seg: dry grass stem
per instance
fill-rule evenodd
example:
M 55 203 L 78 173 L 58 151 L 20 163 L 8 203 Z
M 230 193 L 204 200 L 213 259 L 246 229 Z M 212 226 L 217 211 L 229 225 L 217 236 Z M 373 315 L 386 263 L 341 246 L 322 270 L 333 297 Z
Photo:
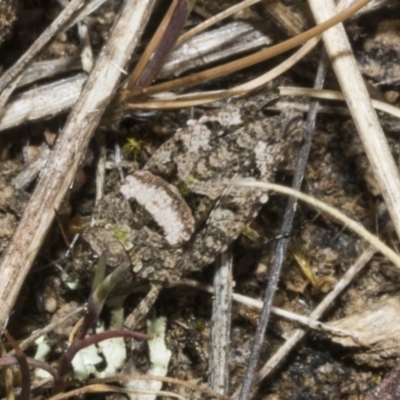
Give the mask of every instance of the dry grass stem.
M 163 83 L 154 85 L 147 89 L 143 89 L 142 94 L 149 95 L 156 93 L 177 89 L 203 83 L 209 80 L 229 74 L 251 66 L 276 56 L 296 47 L 318 35 L 340 22 L 344 21 L 365 5 L 372 0 L 360 0 L 358 3 L 337 14 L 329 20 L 293 38 L 287 40 L 279 44 L 251 55 L 242 58 L 232 62 L 197 73 L 188 76 Z
M 94 131 L 119 82 L 121 71 L 125 66 L 137 43 L 143 28 L 150 14 L 153 4 L 153 0 L 131 0 L 125 4 L 116 23 L 108 41 L 103 49 L 82 93 L 68 119 L 37 185 L 11 241 L 3 254 L 0 265 L 0 274 L 2 278 L 0 285 L 1 300 L 0 305 L 0 325 L 3 326 L 12 308 L 27 274 L 46 235 L 48 229 L 54 217 L 54 210 L 57 210 L 70 186 Z
M 282 96 L 286 95 L 289 96 L 308 96 L 314 98 L 331 100 L 335 100 L 346 101 L 345 97 L 342 93 L 338 91 L 328 90 L 317 90 L 308 88 L 294 87 L 280 87 L 279 89 Z M 372 104 L 375 109 L 385 112 L 394 116 L 400 119 L 400 108 L 384 102 L 382 101 L 372 99 Z
M 300 102 L 284 101 L 279 101 L 272 105 L 265 108 L 266 110 L 273 111 L 282 111 L 288 108 L 304 113 L 307 113 L 309 109 L 309 105 L 305 103 Z M 340 115 L 349 116 L 350 113 L 347 107 L 332 106 L 322 105 L 318 105 L 317 110 L 318 113 L 321 113 L 335 115 Z
M 199 24 L 194 28 L 186 32 L 180 36 L 176 43 L 176 47 L 178 46 L 192 37 L 205 30 L 209 28 L 217 23 L 243 9 L 260 2 L 261 0 L 245 0 L 240 3 L 231 7 Z
M 375 236 L 368 231 L 358 222 L 348 217 L 335 208 L 330 206 L 327 204 L 312 197 L 287 187 L 280 185 L 262 182 L 246 180 L 235 180 L 230 184 L 242 186 L 257 187 L 269 191 L 275 191 L 275 192 L 287 195 L 292 196 L 311 205 L 320 211 L 329 215 L 346 226 L 346 227 L 354 232 L 373 246 L 397 267 L 400 268 L 400 256 Z
M 283 318 L 289 321 L 300 324 L 313 330 L 327 332 L 333 336 L 346 337 L 352 337 L 357 343 L 357 338 L 349 331 L 335 328 L 327 324 L 322 323 L 315 319 L 288 311 L 278 307 L 272 307 L 271 312 L 275 315 Z M 180 286 L 187 286 L 213 294 L 215 289 L 210 285 L 203 284 L 197 281 L 187 279 L 183 279 L 175 282 L 169 282 L 167 286 L 169 287 Z M 263 306 L 263 302 L 237 293 L 232 293 L 232 299 L 236 302 L 252 308 L 260 310 Z
M 314 48 L 318 44 L 319 38 L 313 38 L 304 45 L 291 56 L 282 63 L 260 76 L 250 81 L 227 90 L 192 93 L 183 95 L 173 95 L 169 96 L 164 99 L 149 99 L 145 102 L 129 104 L 126 108 L 129 109 L 171 109 L 196 106 L 236 96 L 244 95 L 264 85 L 282 74 L 293 66 Z
M 358 67 L 345 31 L 342 25 L 338 25 L 323 34 L 325 47 L 330 58 L 336 75 L 349 108 L 375 176 L 391 216 L 398 237 L 400 237 L 400 176 L 381 126 L 373 106 L 368 92 Z M 336 7 L 333 0 L 329 0 L 322 2 L 318 0 L 309 0 L 309 5 L 318 24 L 336 14 Z

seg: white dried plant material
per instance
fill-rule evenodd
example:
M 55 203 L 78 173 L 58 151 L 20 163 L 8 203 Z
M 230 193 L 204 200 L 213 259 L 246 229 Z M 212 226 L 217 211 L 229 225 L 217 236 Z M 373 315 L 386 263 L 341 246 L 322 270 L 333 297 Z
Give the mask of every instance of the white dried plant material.
M 100 372 L 96 372 L 96 377 L 104 377 L 116 375 L 121 369 L 127 358 L 127 353 L 124 339 L 120 337 L 121 338 L 112 338 L 98 343 L 98 347 L 106 362 L 106 368 Z M 110 325 L 107 330 L 115 330 L 122 329 L 123 326 L 124 316 L 123 302 L 126 296 L 120 296 L 106 303 L 111 309 L 111 314 Z M 103 324 L 101 327 L 97 329 L 97 333 L 104 331 L 106 330 Z
M 113 338 L 100 342 L 98 346 L 100 351 L 103 355 L 105 359 L 106 363 L 106 368 L 100 372 L 97 372 L 95 375 L 100 378 L 115 375 L 119 372 L 123 365 L 126 360 L 127 355 L 126 350 L 126 346 L 123 338 Z
M 50 149 L 47 145 L 43 145 L 40 152 L 39 156 L 35 160 L 30 163 L 13 179 L 12 183 L 14 187 L 18 190 L 24 189 L 32 183 L 34 179 L 36 179 L 47 161 L 50 154 Z
M 59 74 L 80 70 L 82 69 L 82 64 L 79 58 L 75 57 L 66 57 L 57 59 L 40 61 L 34 63 L 26 69 L 21 78 L 18 82 L 17 87 L 21 87 L 37 81 L 43 79 L 48 79 L 53 77 Z
M 150 355 L 151 366 L 148 372 L 149 375 L 163 376 L 167 376 L 169 362 L 172 354 L 170 350 L 166 346 L 165 340 L 166 326 L 166 322 L 167 322 L 165 317 L 161 317 L 152 321 L 148 321 L 147 325 L 148 327 L 148 334 L 153 336 L 152 340 L 148 342 Z
M 91 375 L 95 375 L 97 372 L 96 364 L 97 365 L 103 362 L 103 359 L 98 355 L 98 351 L 96 345 L 91 345 L 79 351 L 73 359 L 72 362 L 73 375 L 75 379 L 83 382 L 87 380 Z
M 4 108 L 0 122 L 0 131 L 15 127 L 27 122 L 49 118 L 66 111 L 74 105 L 80 94 L 87 77 L 87 74 L 78 74 L 71 78 L 63 79 L 51 84 L 47 84 L 12 97 L 10 102 Z
M 359 342 L 358 344 L 350 337 L 333 337 L 332 341 L 346 347 L 360 347 L 360 350 L 354 354 L 356 362 L 376 367 L 382 366 L 391 359 L 394 360 L 400 356 L 400 297 L 387 297 L 364 310 L 329 324 L 331 326 L 352 332 Z M 361 348 L 360 344 L 364 345 Z
M 250 51 L 265 46 L 270 45 L 274 42 L 271 37 L 258 30 L 250 23 L 243 21 L 235 21 L 217 29 L 197 35 L 180 45 L 169 57 L 160 74 L 160 78 L 165 78 L 173 75 L 177 76 L 189 70 L 207 65 L 241 53 Z
M 182 197 L 177 188 L 147 171 L 139 171 L 126 177 L 124 185 L 122 185 L 120 191 L 127 200 L 133 199 L 152 215 L 153 219 L 163 230 L 167 241 L 172 247 L 187 242 L 193 233 L 195 225 L 195 222 L 190 209 Z
M 91 46 L 90 41 L 89 31 L 87 25 L 83 20 L 78 23 L 78 32 L 82 47 L 81 52 L 81 58 L 83 70 L 88 73 L 92 71 L 94 63 L 93 51 Z
M 168 367 L 172 353 L 166 346 L 165 340 L 166 326 L 166 317 L 161 317 L 152 321 L 148 321 L 147 325 L 148 329 L 148 334 L 154 338 L 148 342 L 149 350 L 149 355 L 151 366 L 147 373 L 149 375 L 165 377 L 168 371 Z M 125 386 L 131 389 L 156 392 L 161 390 L 162 382 L 156 381 L 133 381 Z M 156 394 L 136 394 L 134 393 L 129 395 L 131 400 L 156 400 Z

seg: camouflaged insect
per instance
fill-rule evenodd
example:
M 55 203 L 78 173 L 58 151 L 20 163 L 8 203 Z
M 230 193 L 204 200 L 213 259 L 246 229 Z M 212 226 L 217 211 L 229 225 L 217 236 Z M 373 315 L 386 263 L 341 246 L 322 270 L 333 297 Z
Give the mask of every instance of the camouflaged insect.
M 183 273 L 200 269 L 214 261 L 255 217 L 268 198 L 267 194 L 259 189 L 229 186 L 223 183 L 236 178 L 249 178 L 272 182 L 277 170 L 295 155 L 293 143 L 300 140 L 299 121 L 302 116 L 289 110 L 276 117 L 266 117 L 260 110 L 261 97 L 257 96 L 251 99 L 239 100 L 230 103 L 223 109 L 205 112 L 199 120 L 188 120 L 185 128 L 180 129 L 154 153 L 142 170 L 126 177 L 125 181 L 117 185 L 115 191 L 105 196 L 96 209 L 95 216 L 96 224 L 102 228 L 91 228 L 84 236 L 89 243 L 98 242 L 94 237 L 102 234 L 109 241 L 110 233 L 122 243 L 128 253 L 136 279 L 169 280 L 179 278 Z M 101 245 L 91 245 L 94 251 L 99 252 Z

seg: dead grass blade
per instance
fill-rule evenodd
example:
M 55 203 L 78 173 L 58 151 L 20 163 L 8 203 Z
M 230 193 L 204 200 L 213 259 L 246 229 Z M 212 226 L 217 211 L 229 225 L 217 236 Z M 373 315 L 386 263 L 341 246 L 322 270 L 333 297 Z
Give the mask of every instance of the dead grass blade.
M 232 73 L 251 66 L 285 52 L 300 45 L 306 41 L 320 34 L 335 25 L 347 19 L 371 0 L 362 0 L 321 24 L 295 37 L 264 50 L 229 63 L 181 78 L 152 86 L 139 92 L 138 94 L 149 95 L 165 91 L 169 91 L 194 85 Z
M 127 104 L 124 109 L 174 109 L 186 107 L 191 107 L 205 104 L 235 96 L 241 96 L 259 88 L 282 74 L 288 70 L 312 50 L 319 43 L 319 38 L 313 38 L 304 45 L 291 56 L 279 65 L 260 76 L 250 81 L 227 90 L 213 91 L 192 93 L 183 95 L 171 96 L 164 99 L 150 99 L 144 102 Z
M 119 102 L 124 102 L 124 97 L 134 95 L 136 88 L 146 87 L 150 85 L 161 69 L 166 59 L 171 52 L 189 14 L 190 8 L 187 0 L 173 0 L 167 12 L 141 57 L 122 92 L 122 97 Z
M 317 90 L 308 88 L 294 87 L 280 87 L 279 89 L 282 96 L 286 95 L 289 96 L 308 96 L 313 98 L 344 101 L 346 100 L 344 94 L 338 91 L 328 90 Z M 395 117 L 400 118 L 400 108 L 384 102 L 379 100 L 371 99 L 373 105 L 375 109 L 385 112 L 394 116 Z
M 316 208 L 320 211 L 326 213 L 343 224 L 377 249 L 382 254 L 390 260 L 396 267 L 400 268 L 400 256 L 380 240 L 379 238 L 368 231 L 359 223 L 350 218 L 335 208 L 330 206 L 327 204 L 312 197 L 287 187 L 280 185 L 256 181 L 243 180 L 235 180 L 229 184 L 241 186 L 257 187 L 267 191 L 271 191 L 295 197 L 299 200 L 306 202 Z

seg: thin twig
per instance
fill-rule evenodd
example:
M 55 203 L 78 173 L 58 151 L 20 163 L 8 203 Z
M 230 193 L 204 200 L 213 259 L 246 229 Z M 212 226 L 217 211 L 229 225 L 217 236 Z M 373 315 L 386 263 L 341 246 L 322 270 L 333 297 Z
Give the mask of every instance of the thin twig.
M 53 151 L 34 192 L 9 245 L 3 254 L 0 265 L 0 326 L 3 326 L 15 302 L 25 278 L 46 235 L 48 229 L 54 217 L 54 210 L 57 210 L 70 186 L 91 138 L 101 118 L 117 87 L 121 73 L 128 61 L 151 12 L 155 0 L 130 0 L 125 3 L 108 41 L 103 49 L 79 99 L 69 117 L 64 128 L 57 141 Z
M 39 330 L 30 335 L 27 339 L 23 340 L 19 345 L 22 350 L 26 349 L 40 337 L 52 331 L 57 327 L 63 324 L 71 318 L 81 313 L 85 310 L 85 306 L 80 306 L 66 315 L 51 323 Z M 9 356 L 14 354 L 13 350 L 9 352 L 6 354 Z
M 274 261 L 272 265 L 267 288 L 264 301 L 264 305 L 260 315 L 259 321 L 255 335 L 251 354 L 239 399 L 244 400 L 248 399 L 251 389 L 262 343 L 268 323 L 274 298 L 287 248 L 290 239 L 286 237 L 278 241 L 276 249 Z M 307 163 L 312 141 L 312 138 L 315 127 L 317 112 L 317 102 L 313 101 L 310 106 L 305 128 L 304 133 L 303 144 L 300 150 L 292 184 L 293 189 L 300 190 L 304 176 L 305 168 Z M 284 217 L 281 229 L 281 234 L 285 235 L 291 232 L 293 224 L 297 202 L 295 198 L 289 198 L 285 211 Z M 314 86 L 316 88 L 322 88 L 325 79 L 327 68 L 327 59 L 324 53 L 319 64 Z
M 214 276 L 213 284 L 214 288 L 210 350 L 209 371 L 209 379 L 210 387 L 217 392 L 223 394 L 228 394 L 229 386 L 229 364 L 230 340 L 232 297 L 232 287 L 233 283 L 232 272 L 232 263 L 233 259 L 232 248 L 230 247 L 225 252 L 221 254 Z
M 358 338 L 350 331 L 336 328 L 324 323 L 318 321 L 307 316 L 300 315 L 283 309 L 278 307 L 271 307 L 271 313 L 279 317 L 284 318 L 289 321 L 300 324 L 311 329 L 319 331 L 323 331 L 335 336 L 346 337 L 351 337 L 355 342 L 359 342 Z M 183 280 L 169 282 L 165 287 L 183 286 L 187 286 L 213 294 L 215 289 L 210 285 L 200 283 L 200 282 L 188 279 L 181 279 Z M 261 310 L 263 306 L 263 302 L 237 293 L 232 293 L 232 299 L 236 302 L 245 306 L 259 310 Z

